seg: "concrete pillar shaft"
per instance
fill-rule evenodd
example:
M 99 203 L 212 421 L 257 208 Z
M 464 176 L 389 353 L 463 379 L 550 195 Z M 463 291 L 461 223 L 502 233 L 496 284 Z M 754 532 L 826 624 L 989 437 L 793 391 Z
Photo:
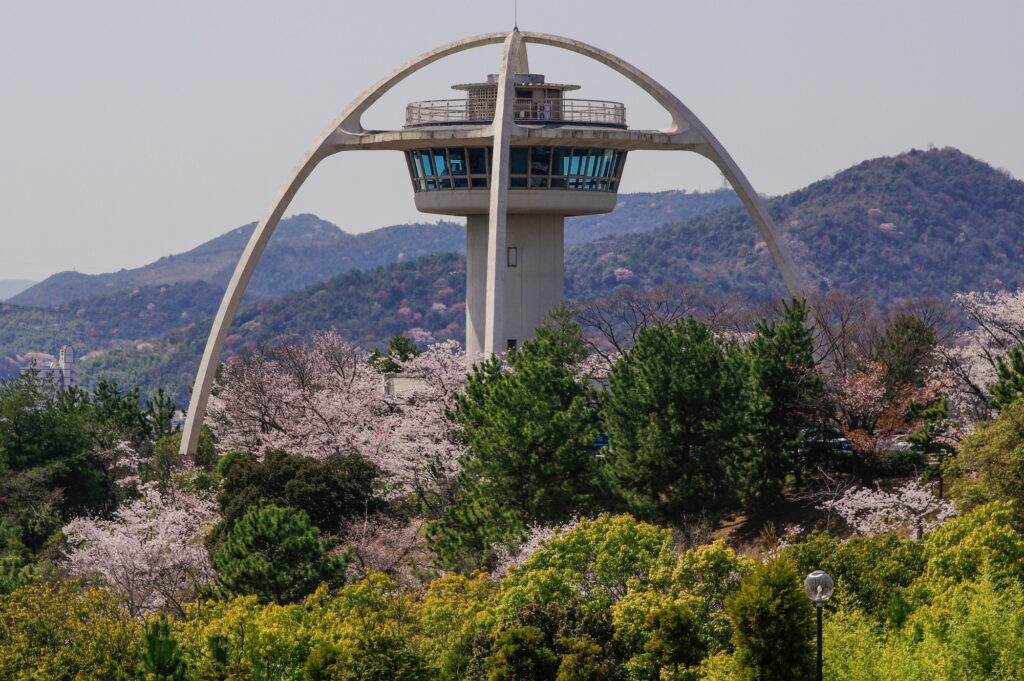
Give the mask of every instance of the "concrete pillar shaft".
M 517 346 L 533 335 L 535 329 L 543 323 L 549 311 L 564 301 L 564 218 L 559 215 L 507 215 L 504 253 L 499 253 L 496 265 L 503 270 L 504 302 L 494 301 L 499 316 L 503 321 L 503 336 L 496 351 L 507 350 L 509 340 L 514 340 Z M 485 281 L 488 268 L 488 215 L 470 215 L 467 220 L 467 278 L 466 345 L 469 356 L 480 356 L 485 350 L 484 334 L 487 305 Z

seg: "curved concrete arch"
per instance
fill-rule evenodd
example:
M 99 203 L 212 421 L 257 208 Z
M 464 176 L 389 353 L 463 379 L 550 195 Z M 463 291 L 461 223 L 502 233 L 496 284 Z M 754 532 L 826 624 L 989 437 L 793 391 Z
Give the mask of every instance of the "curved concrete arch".
M 193 388 L 180 448 L 183 456 L 195 453 L 205 415 L 209 395 L 227 334 L 235 317 L 242 297 L 255 269 L 282 215 L 298 190 L 323 158 L 344 150 L 364 133 L 361 122 L 362 114 L 390 89 L 420 69 L 447 56 L 478 47 L 503 42 L 510 35 L 506 33 L 491 33 L 458 40 L 424 53 L 400 66 L 357 97 L 331 124 L 309 148 L 276 195 L 269 208 L 260 220 L 238 262 L 213 322 Z
M 784 282 L 791 296 L 802 296 L 805 289 L 788 247 L 779 236 L 766 206 L 735 162 L 706 126 L 674 95 L 659 83 L 636 67 L 610 53 L 582 42 L 550 34 L 534 33 L 523 33 L 523 40 L 528 43 L 536 43 L 564 49 L 586 56 L 613 69 L 646 91 L 672 115 L 672 125 L 661 132 L 672 135 L 688 130 L 697 132 L 706 145 L 696 151 L 715 163 L 732 185 L 757 227 L 783 277 Z

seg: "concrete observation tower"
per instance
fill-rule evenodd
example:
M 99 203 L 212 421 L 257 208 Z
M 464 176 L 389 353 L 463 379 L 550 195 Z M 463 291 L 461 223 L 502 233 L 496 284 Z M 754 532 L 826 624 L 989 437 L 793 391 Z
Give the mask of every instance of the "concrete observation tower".
M 224 341 L 257 262 L 290 201 L 317 164 L 329 155 L 352 150 L 398 150 L 405 154 L 418 210 L 430 213 L 467 217 L 467 289 L 466 342 L 468 355 L 501 353 L 520 344 L 542 323 L 548 311 L 562 302 L 564 293 L 563 222 L 566 216 L 605 213 L 613 209 L 628 150 L 670 150 L 697 152 L 715 163 L 732 185 L 751 216 L 793 296 L 804 290 L 786 244 L 779 238 L 766 207 L 721 144 L 682 102 L 652 78 L 610 53 L 569 38 L 517 30 L 481 35 L 449 43 L 407 62 L 360 95 L 314 142 L 278 193 L 260 221 L 238 263 L 213 324 L 196 380 L 181 445 L 182 454 L 194 454 Z M 530 71 L 526 46 L 530 43 L 565 49 L 596 60 L 639 86 L 668 112 L 671 124 L 660 130 L 632 130 L 627 127 L 625 106 L 620 103 L 567 97 L 578 85 L 546 82 L 545 76 Z M 466 50 L 493 44 L 503 45 L 497 73 L 480 82 L 452 86 L 466 95 L 462 98 L 409 103 L 405 126 L 400 130 L 366 130 L 360 121 L 364 112 L 395 85 L 430 63 Z

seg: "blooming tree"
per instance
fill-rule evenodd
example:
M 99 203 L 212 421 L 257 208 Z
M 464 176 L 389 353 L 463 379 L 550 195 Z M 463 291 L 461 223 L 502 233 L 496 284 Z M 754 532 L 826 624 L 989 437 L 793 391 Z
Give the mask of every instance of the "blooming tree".
M 1024 344 L 1024 287 L 1014 292 L 968 292 L 955 295 L 954 299 L 973 327 L 955 337 L 944 351 L 944 365 L 941 370 L 954 379 L 950 396 L 951 408 L 959 419 L 968 424 L 990 419 L 993 414 L 988 404 L 991 399 L 990 389 L 997 379 L 997 364 L 1009 351 Z
M 122 596 L 130 615 L 139 616 L 161 610 L 182 611 L 182 605 L 194 593 L 193 584 L 205 582 L 212 578 L 212 567 L 201 539 L 216 520 L 216 504 L 180 490 L 159 491 L 155 485 L 145 485 L 140 498 L 121 506 L 110 520 L 79 518 L 73 520 L 63 528 L 71 548 L 64 563 L 70 574 L 86 578 L 100 579 L 115 589 Z
M 877 487 L 873 489 L 865 488 L 849 489 L 837 499 L 825 501 L 816 508 L 837 513 L 857 533 L 871 536 L 906 528 L 912 530 L 915 539 L 919 539 L 924 532 L 929 531 L 955 515 L 954 506 L 948 501 L 939 499 L 921 481 L 913 480 L 888 492 Z
M 455 340 L 434 344 L 418 356 L 396 361 L 401 380 L 391 379 L 397 390 L 385 391 L 386 378 L 367 362 L 368 355 L 342 340 L 336 333 L 318 335 L 311 345 L 282 346 L 236 358 L 226 366 L 210 404 L 212 428 L 222 446 L 262 453 L 275 448 L 320 459 L 334 452 L 363 454 L 382 470 L 394 495 L 417 494 L 426 504 L 444 503 L 458 469 L 462 448 L 451 440 L 446 412 L 454 405 L 454 396 L 466 384 L 465 355 Z

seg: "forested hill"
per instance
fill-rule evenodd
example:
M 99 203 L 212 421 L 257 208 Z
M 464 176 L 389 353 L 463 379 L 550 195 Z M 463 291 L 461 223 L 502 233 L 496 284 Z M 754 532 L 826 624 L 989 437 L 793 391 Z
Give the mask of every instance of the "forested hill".
M 867 161 L 796 192 L 770 200 L 770 208 L 809 286 L 860 290 L 881 300 L 922 295 L 944 296 L 967 289 L 1015 288 L 1024 284 L 1024 184 L 953 148 L 919 151 Z M 646 286 L 673 283 L 692 283 L 723 290 L 739 290 L 755 296 L 783 293 L 780 276 L 746 212 L 740 207 L 705 214 L 642 234 L 603 239 L 568 250 L 567 294 L 580 299 L 602 296 L 620 286 Z
M 465 253 L 465 226 L 449 221 L 395 225 L 353 235 L 312 214 L 300 214 L 282 220 L 265 251 L 246 293 L 248 303 L 284 294 L 352 269 L 367 269 L 441 252 Z M 225 286 L 255 226 L 255 222 L 235 229 L 186 252 L 169 256 L 139 268 L 97 275 L 68 272 L 56 274 L 35 285 L 10 293 L 9 303 L 35 307 L 74 306 L 83 299 L 131 292 L 140 287 L 203 282 Z M 617 208 L 612 214 L 571 218 L 566 223 L 566 242 L 568 246 L 615 234 L 637 233 L 701 213 L 737 204 L 738 200 L 732 191 L 722 190 L 707 193 L 674 191 L 620 195 Z
M 353 270 L 285 296 L 246 307 L 241 310 L 226 341 L 225 357 L 229 357 L 245 349 L 291 341 L 308 341 L 315 332 L 332 330 L 363 348 L 383 347 L 393 335 L 409 334 L 422 343 L 450 338 L 463 340 L 465 316 L 465 260 L 457 254 L 436 254 L 367 271 Z M 187 404 L 187 388 L 194 376 L 210 329 L 210 318 L 178 329 L 152 342 L 122 345 L 92 358 L 83 364 L 84 377 L 90 384 L 102 379 L 117 381 L 121 385 L 142 386 L 145 393 L 162 386 L 170 390 L 179 404 Z
M 392 226 L 354 235 L 344 232 L 335 225 L 310 214 L 299 214 L 281 221 L 271 240 L 247 290 L 247 297 L 250 301 L 284 294 L 351 269 L 364 269 L 434 253 L 464 249 L 465 227 L 452 222 L 425 223 Z M 235 229 L 184 253 L 166 257 L 139 268 L 98 275 L 64 272 L 51 276 L 7 301 L 20 305 L 42 307 L 68 304 L 75 300 L 131 290 L 138 287 L 203 281 L 224 287 L 256 225 L 251 223 Z

